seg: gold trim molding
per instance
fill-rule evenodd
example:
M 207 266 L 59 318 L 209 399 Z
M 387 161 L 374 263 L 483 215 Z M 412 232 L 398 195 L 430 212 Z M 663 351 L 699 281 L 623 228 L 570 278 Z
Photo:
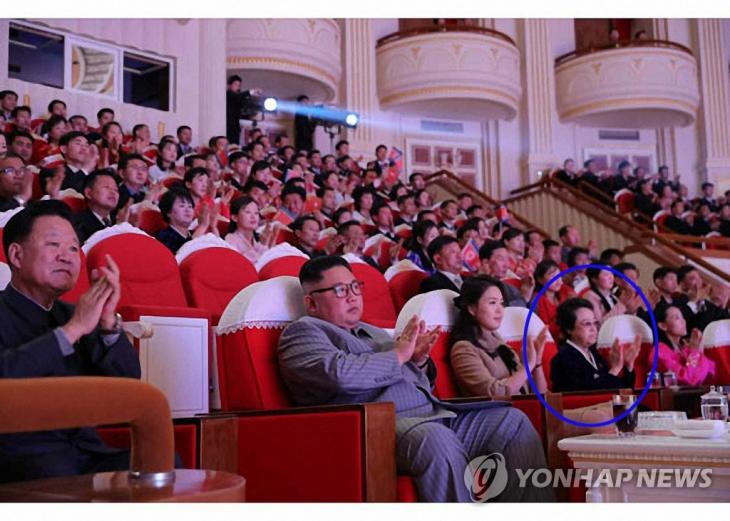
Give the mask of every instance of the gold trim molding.
M 512 103 L 511 109 L 515 110 L 519 102 L 518 98 L 504 91 L 482 87 L 459 86 L 457 87 L 430 87 L 413 89 L 385 96 L 380 98 L 380 104 L 385 105 L 394 103 L 394 101 L 412 97 L 429 96 L 437 97 L 436 95 L 467 93 L 478 93 L 503 98 Z M 500 101 L 490 97 L 489 101 Z M 412 100 L 416 102 L 421 100 Z
M 337 79 L 329 72 L 322 68 L 310 64 L 297 61 L 280 58 L 268 57 L 240 56 L 230 56 L 226 58 L 227 65 L 249 65 L 262 64 L 285 67 L 293 67 L 306 70 L 320 76 L 324 76 L 329 82 L 332 89 L 337 85 Z M 285 70 L 282 72 L 289 72 Z

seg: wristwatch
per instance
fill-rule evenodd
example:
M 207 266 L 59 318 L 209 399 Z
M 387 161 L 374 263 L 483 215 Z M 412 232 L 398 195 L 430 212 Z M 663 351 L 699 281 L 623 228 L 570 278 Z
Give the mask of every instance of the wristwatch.
M 112 335 L 121 333 L 122 329 L 122 317 L 120 313 L 115 313 L 115 320 L 114 325 L 112 329 L 100 329 L 99 332 L 102 335 Z

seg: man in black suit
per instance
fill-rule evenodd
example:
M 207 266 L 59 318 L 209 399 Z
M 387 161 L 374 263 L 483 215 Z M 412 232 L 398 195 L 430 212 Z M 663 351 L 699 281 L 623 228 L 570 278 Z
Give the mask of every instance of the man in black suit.
M 660 205 L 657 202 L 657 194 L 653 192 L 651 181 L 647 179 L 644 179 L 637 184 L 638 192 L 634 201 L 634 207 L 643 214 L 651 218 L 661 209 Z
M 177 159 L 187 154 L 193 153 L 194 150 L 191 144 L 192 142 L 192 128 L 186 125 L 182 125 L 177 128 L 177 137 L 178 141 L 177 148 Z
M 666 218 L 664 225 L 667 229 L 674 233 L 685 235 L 689 235 L 691 230 L 689 225 L 683 220 L 682 215 L 684 212 L 684 202 L 678 199 L 671 203 L 671 215 Z
M 309 98 L 305 95 L 301 95 L 296 98 L 298 106 L 294 116 L 295 138 L 295 146 L 298 151 L 303 151 L 310 152 L 313 148 L 313 137 L 316 125 L 312 120 L 312 109 L 309 105 Z
M 64 135 L 60 141 L 60 149 L 65 159 L 64 178 L 60 190 L 73 189 L 80 194 L 83 193 L 84 182 L 89 173 L 86 168 L 90 152 L 90 144 L 87 135 L 81 132 L 73 131 Z
M 687 331 L 691 332 L 695 328 L 703 331 L 709 323 L 718 320 L 729 319 L 730 315 L 726 308 L 726 303 L 720 307 L 711 300 L 712 287 L 705 284 L 699 271 L 691 265 L 685 265 L 677 270 L 677 280 L 682 291 L 675 300 L 675 305 L 680 309 L 687 324 Z
M 376 155 L 376 160 L 368 163 L 367 168 L 373 170 L 377 173 L 379 177 L 386 172 L 388 168 L 394 165 L 394 161 L 387 159 L 388 149 L 386 145 L 381 144 L 376 147 L 375 153 Z
M 441 289 L 449 289 L 459 294 L 463 281 L 460 274 L 463 268 L 463 261 L 460 247 L 456 238 L 448 235 L 444 235 L 436 238 L 428 245 L 427 252 L 437 270 L 434 274 L 423 280 L 420 285 L 420 293 L 424 293 Z
M 29 174 L 21 157 L 12 152 L 8 152 L 5 156 L 0 157 L 0 212 L 12 210 L 22 205 L 20 197 L 24 189 L 24 179 Z
M 707 204 L 709 207 L 711 212 L 716 213 L 718 210 L 717 200 L 714 197 L 714 184 L 708 182 L 704 182 L 701 187 L 703 195 L 700 200 L 700 204 Z
M 10 219 L 4 230 L 3 247 L 11 269 L 11 282 L 0 295 L 0 378 L 19 378 L 98 375 L 139 378 L 141 373 L 138 356 L 121 329 L 120 317 L 114 313 L 121 294 L 118 267 L 108 255 L 105 265 L 92 275 L 92 285 L 75 307 L 57 300 L 61 295 L 75 286 L 80 269 L 79 242 L 71 224 L 69 210 L 61 201 L 50 200 L 34 203 Z M 107 448 L 93 429 L 83 428 L 0 435 L 0 482 L 6 482 L 125 469 L 129 469 L 129 452 Z
M 88 238 L 96 232 L 115 224 L 115 216 L 111 214 L 116 209 L 119 197 L 119 191 L 114 174 L 107 170 L 96 170 L 86 178 L 85 186 L 83 191 L 87 206 L 85 210 L 74 215 L 73 219 L 80 243 L 85 243 Z
M 629 346 L 621 347 L 617 338 L 611 348 L 609 364 L 602 358 L 596 347 L 599 323 L 595 317 L 592 304 L 587 300 L 579 298 L 571 298 L 562 303 L 557 309 L 557 323 L 567 340 L 559 346 L 559 351 L 551 361 L 551 376 L 554 392 L 582 391 L 608 389 L 633 388 L 635 384 L 634 364 L 640 350 L 641 338 L 637 336 Z

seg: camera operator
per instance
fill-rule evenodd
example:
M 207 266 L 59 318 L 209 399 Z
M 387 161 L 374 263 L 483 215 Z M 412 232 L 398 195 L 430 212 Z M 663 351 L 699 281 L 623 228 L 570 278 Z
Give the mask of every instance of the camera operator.
M 311 113 L 311 108 L 309 105 L 309 98 L 305 95 L 299 95 L 296 100 L 298 105 L 294 120 L 295 134 L 295 146 L 297 150 L 303 150 L 308 152 L 313 149 L 313 135 L 316 128 L 316 123 L 312 120 Z
M 253 103 L 253 97 L 261 95 L 261 89 L 252 89 L 241 91 L 242 78 L 238 75 L 233 75 L 228 78 L 226 96 L 226 136 L 230 144 L 235 144 L 240 145 L 240 134 L 241 130 L 239 121 L 245 108 Z

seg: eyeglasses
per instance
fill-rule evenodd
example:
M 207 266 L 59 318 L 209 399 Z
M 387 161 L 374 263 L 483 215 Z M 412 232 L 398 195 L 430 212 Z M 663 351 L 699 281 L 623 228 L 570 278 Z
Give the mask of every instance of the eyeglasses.
M 593 321 L 587 321 L 577 322 L 576 325 L 581 327 L 584 328 L 588 328 L 592 327 L 599 328 L 601 324 L 601 322 L 597 320 Z
M 24 175 L 28 173 L 29 169 L 26 167 L 22 167 L 18 169 L 14 167 L 6 167 L 2 169 L 0 169 L 0 173 L 1 173 L 8 176 L 19 175 Z
M 349 284 L 343 283 L 339 283 L 327 288 L 318 289 L 310 292 L 309 295 L 330 291 L 334 291 L 336 298 L 345 298 L 350 292 L 354 295 L 361 295 L 364 284 L 364 281 L 354 280 Z

